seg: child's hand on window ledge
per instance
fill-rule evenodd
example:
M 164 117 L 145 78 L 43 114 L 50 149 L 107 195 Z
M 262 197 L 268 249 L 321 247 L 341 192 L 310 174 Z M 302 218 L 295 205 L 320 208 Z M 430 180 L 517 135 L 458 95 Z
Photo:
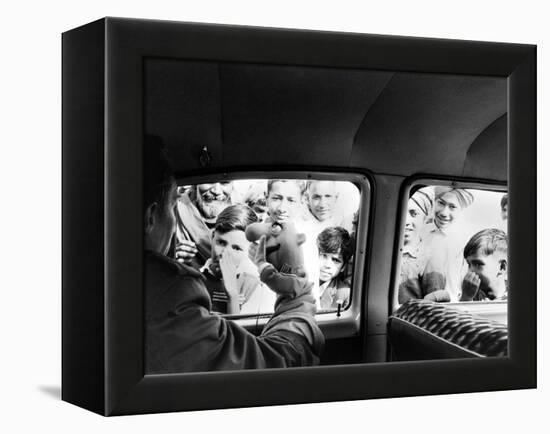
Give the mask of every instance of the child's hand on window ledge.
M 481 281 L 479 276 L 475 272 L 470 271 L 466 275 L 463 280 L 462 285 L 462 293 L 460 301 L 472 301 L 479 289 Z

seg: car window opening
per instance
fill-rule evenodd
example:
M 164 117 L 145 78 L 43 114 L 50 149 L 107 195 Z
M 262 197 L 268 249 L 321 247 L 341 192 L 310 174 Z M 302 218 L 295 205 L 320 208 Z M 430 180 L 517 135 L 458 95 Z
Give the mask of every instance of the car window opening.
M 507 244 L 507 195 L 505 191 L 493 191 L 476 188 L 462 188 L 446 185 L 430 185 L 411 189 L 412 193 L 407 202 L 401 247 L 400 266 L 397 289 L 397 302 L 402 304 L 414 299 L 421 299 L 438 302 L 506 301 L 508 292 L 507 270 L 508 266 Z
M 337 316 L 350 307 L 352 297 L 356 239 L 359 209 L 361 205 L 361 191 L 353 182 L 341 180 L 335 175 L 330 179 L 238 179 L 220 181 L 214 178 L 200 183 L 179 185 L 177 205 L 175 210 L 176 232 L 172 245 L 171 255 L 179 262 L 192 266 L 202 274 L 211 300 L 212 312 L 230 315 L 263 317 L 273 312 L 277 296 L 260 277 L 262 270 L 258 266 L 264 258 L 282 273 L 294 274 L 307 280 L 318 314 L 335 312 Z M 265 241 L 260 241 L 260 235 L 266 235 Z

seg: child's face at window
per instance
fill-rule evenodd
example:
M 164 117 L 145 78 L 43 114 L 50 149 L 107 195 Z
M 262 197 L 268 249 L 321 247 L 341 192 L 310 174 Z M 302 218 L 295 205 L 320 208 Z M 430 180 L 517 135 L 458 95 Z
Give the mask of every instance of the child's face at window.
M 233 230 L 223 234 L 214 230 L 212 246 L 212 263 L 211 270 L 216 274 L 221 275 L 219 265 L 219 261 L 224 251 L 230 249 L 247 254 L 250 246 L 250 242 L 246 238 L 245 232 L 240 230 Z
M 504 252 L 496 251 L 490 255 L 485 255 L 478 252 L 465 258 L 469 267 L 469 271 L 476 273 L 481 280 L 479 289 L 485 293 L 491 299 L 499 299 L 506 293 L 506 286 L 505 282 L 507 277 L 507 256 Z
M 301 192 L 299 186 L 294 182 L 288 181 L 290 182 L 276 182 L 272 184 L 267 199 L 268 213 L 273 220 L 279 223 L 284 223 L 292 220 L 299 214 L 301 207 Z
M 319 252 L 319 262 L 320 266 L 319 275 L 319 280 L 323 283 L 332 279 L 338 275 L 341 271 L 343 267 L 344 263 L 341 253 L 335 253 Z

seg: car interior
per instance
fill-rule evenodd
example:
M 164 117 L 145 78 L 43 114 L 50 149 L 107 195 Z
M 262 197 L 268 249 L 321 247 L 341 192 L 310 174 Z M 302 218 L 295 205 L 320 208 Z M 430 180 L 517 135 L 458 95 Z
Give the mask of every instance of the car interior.
M 342 214 L 355 215 L 354 250 L 350 266 L 350 303 L 340 309 L 319 311 L 316 317 L 327 341 L 321 363 L 325 365 L 451 358 L 507 356 L 507 300 L 432 302 L 421 300 L 398 303 L 398 291 L 407 204 L 412 194 L 419 189 L 440 186 L 467 189 L 474 194 L 476 206 L 463 218 L 469 222 L 469 235 L 487 225 L 506 227 L 500 216 L 500 202 L 507 189 L 507 80 L 499 77 L 417 73 L 405 71 L 375 71 L 350 68 L 305 67 L 297 65 L 265 65 L 159 58 L 147 58 L 144 63 L 144 115 L 145 133 L 162 137 L 181 187 L 209 182 L 254 182 L 272 179 L 329 180 L 352 186 L 356 193 L 340 197 Z M 257 335 L 269 317 L 269 312 L 228 316 Z

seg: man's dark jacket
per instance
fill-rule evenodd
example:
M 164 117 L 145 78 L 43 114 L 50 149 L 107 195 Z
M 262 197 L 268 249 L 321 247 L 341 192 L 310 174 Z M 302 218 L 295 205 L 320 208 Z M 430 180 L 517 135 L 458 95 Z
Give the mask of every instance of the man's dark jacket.
M 196 270 L 154 252 L 146 252 L 145 259 L 146 323 L 146 373 L 151 374 L 221 370 L 274 368 L 316 365 L 324 343 L 324 338 L 314 319 L 315 305 L 312 296 L 308 293 L 279 296 L 275 306 L 275 312 L 260 336 L 255 336 L 234 322 L 211 312 L 211 303 L 201 274 Z

